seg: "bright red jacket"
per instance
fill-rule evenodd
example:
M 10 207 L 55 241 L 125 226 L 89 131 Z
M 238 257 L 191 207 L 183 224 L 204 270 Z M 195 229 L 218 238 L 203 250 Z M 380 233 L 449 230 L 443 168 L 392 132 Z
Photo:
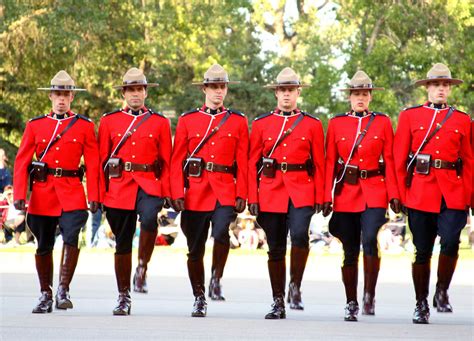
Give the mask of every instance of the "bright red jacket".
M 392 151 L 393 141 L 393 131 L 390 119 L 387 115 L 380 113 L 370 113 L 360 118 L 350 113 L 337 115 L 329 121 L 326 142 L 326 163 L 325 202 L 334 202 L 334 212 L 361 212 L 368 208 L 387 208 L 389 199 L 399 198 Z M 343 183 L 341 192 L 333 197 L 332 193 L 337 174 L 336 163 L 340 160 L 351 165 L 358 166 L 360 170 L 379 170 L 379 160 L 383 160 L 385 164 L 385 176 L 380 175 L 363 179 L 359 178 L 356 184 Z M 347 162 L 359 132 L 365 129 L 372 114 L 374 119 L 360 144 L 353 153 L 351 160 Z
M 421 153 L 431 155 L 431 160 L 438 159 L 455 163 L 460 157 L 463 163 L 462 174 L 458 176 L 454 170 L 430 168 L 429 175 L 414 173 L 411 186 L 407 189 L 405 182 L 407 171 L 407 159 L 410 152 L 415 153 L 428 133 L 434 114 L 436 116 L 430 132 L 434 130 L 437 124 L 441 122 L 448 112 L 448 107 L 438 110 L 429 106 L 429 102 L 424 105 L 406 109 L 400 113 L 398 126 L 394 141 L 394 156 L 397 176 L 402 203 L 407 207 L 427 212 L 440 213 L 441 198 L 444 197 L 447 207 L 451 209 L 464 210 L 471 205 L 472 183 L 472 165 L 473 159 L 472 155 L 470 130 L 471 126 L 469 115 L 460 111 L 456 110 L 432 139 L 428 143 Z
M 200 211 L 214 211 L 217 201 L 224 206 L 234 206 L 237 197 L 247 200 L 248 139 L 248 126 L 246 117 L 242 114 L 230 109 L 220 108 L 215 116 L 207 112 L 208 108 L 204 106 L 180 115 L 176 129 L 171 167 L 172 171 L 171 186 L 173 199 L 185 198 L 185 206 L 187 210 Z M 184 190 L 183 162 L 195 149 L 198 145 L 224 117 L 227 111 L 232 114 L 217 132 L 205 143 L 203 147 L 194 157 L 200 157 L 206 162 L 212 162 L 219 165 L 232 166 L 235 160 L 237 167 L 236 179 L 231 173 L 211 172 L 204 170 L 200 177 L 189 177 L 189 188 Z
M 261 211 L 270 212 L 287 213 L 290 198 L 296 208 L 323 203 L 324 185 L 324 134 L 321 122 L 318 119 L 296 109 L 290 116 L 284 116 L 278 109 L 256 118 L 253 123 L 250 139 L 249 176 L 249 203 L 259 203 Z M 283 172 L 277 169 L 275 178 L 269 178 L 258 173 L 257 165 L 263 156 L 267 156 L 277 140 L 280 134 L 290 128 L 300 115 L 304 115 L 303 119 L 278 147 L 274 151 L 271 156 L 280 164 L 284 162 L 291 164 L 302 164 L 310 158 L 314 166 L 314 175 L 310 176 L 306 170 Z
M 137 194 L 139 187 L 149 195 L 160 197 L 170 197 L 170 186 L 169 182 L 170 172 L 170 160 L 172 147 L 170 121 L 162 115 L 144 107 L 141 114 L 134 116 L 128 108 L 105 114 L 101 119 L 99 129 L 99 142 L 101 165 L 103 167 L 129 127 L 142 120 L 149 110 L 152 114 L 126 141 L 115 156 L 120 158 L 124 163 L 129 162 L 141 164 L 152 164 L 157 160 L 161 162 L 161 175 L 158 179 L 153 172 L 132 171 L 134 172 L 123 171 L 121 178 L 110 178 L 107 192 L 105 186 L 104 178 L 102 175 L 101 188 L 101 197 L 105 206 L 114 208 L 130 210 L 135 209 Z
M 28 168 L 31 163 L 34 154 L 38 155 L 45 150 L 54 133 L 58 134 L 64 130 L 72 118 L 77 115 L 80 119 L 49 149 L 42 160 L 51 168 L 61 168 L 65 170 L 78 170 L 82 156 L 86 167 L 87 195 L 89 202 L 94 201 L 99 202 L 99 155 L 97 142 L 94 129 L 94 124 L 86 117 L 69 112 L 67 118 L 59 120 L 54 118 L 52 113 L 32 119 L 27 123 L 15 161 L 14 168 L 14 200 L 26 200 L 28 184 Z M 84 188 L 78 177 L 56 177 L 49 174 L 46 182 L 38 182 L 34 181 L 28 208 L 28 213 L 49 216 L 60 216 L 62 211 L 85 210 L 87 206 Z

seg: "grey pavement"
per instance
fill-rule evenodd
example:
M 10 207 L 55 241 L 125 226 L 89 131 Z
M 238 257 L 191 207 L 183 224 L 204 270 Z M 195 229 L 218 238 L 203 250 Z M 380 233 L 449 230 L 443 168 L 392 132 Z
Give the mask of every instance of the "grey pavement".
M 71 287 L 71 295 L 75 309 L 42 315 L 30 314 L 39 296 L 32 251 L 12 252 L 0 251 L 0 340 L 171 340 L 194 339 L 211 340 L 216 339 L 235 340 L 294 339 L 355 340 L 473 340 L 474 334 L 473 288 L 472 283 L 473 266 L 472 259 L 461 260 L 450 291 L 451 302 L 455 312 L 451 314 L 441 314 L 432 310 L 431 325 L 412 325 L 411 318 L 414 306 L 413 290 L 410 275 L 410 257 L 385 256 L 383 260 L 377 294 L 376 316 L 372 317 L 360 315 L 357 323 L 343 322 L 344 290 L 340 278 L 340 255 L 326 256 L 311 254 L 302 290 L 305 307 L 304 312 L 287 310 L 287 319 L 276 321 L 264 320 L 263 316 L 268 311 L 271 301 L 270 287 L 266 267 L 266 257 L 263 252 L 247 253 L 231 253 L 223 282 L 226 302 L 209 302 L 207 318 L 190 318 L 193 300 L 185 266 L 185 251 L 156 248 L 150 268 L 149 283 L 150 294 L 133 294 L 132 315 L 127 317 L 116 317 L 111 314 L 116 298 L 116 287 L 113 272 L 113 256 L 112 252 L 87 250 L 81 254 L 77 272 Z M 55 252 L 56 272 L 60 253 Z M 206 268 L 209 269 L 210 258 L 206 255 Z M 432 277 L 431 292 L 434 288 L 434 277 Z M 361 297 L 362 283 L 358 284 Z

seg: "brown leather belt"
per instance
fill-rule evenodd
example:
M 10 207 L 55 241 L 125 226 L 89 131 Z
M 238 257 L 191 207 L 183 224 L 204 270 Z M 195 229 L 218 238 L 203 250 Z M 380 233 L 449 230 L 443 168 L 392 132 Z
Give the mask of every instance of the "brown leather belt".
M 384 175 L 384 172 L 380 169 L 375 169 L 371 170 L 359 170 L 359 178 L 364 179 L 365 179 L 376 176 L 383 175 Z
M 129 162 L 125 162 L 124 165 L 123 170 L 129 172 L 135 171 L 148 172 L 154 172 L 155 170 L 155 164 L 141 164 Z
M 456 162 L 452 162 L 446 161 L 439 159 L 438 159 L 431 160 L 430 165 L 430 166 L 437 169 L 445 169 L 456 170 L 456 166 L 457 164 Z
M 212 162 L 204 162 L 204 168 L 206 171 L 213 172 L 229 173 L 233 174 L 234 172 L 234 166 L 229 166 L 216 164 Z
M 48 168 L 47 170 L 47 174 L 52 175 L 55 177 L 81 177 L 85 174 L 84 173 L 83 169 L 71 170 L 67 170 L 60 168 Z
M 305 164 L 289 164 L 285 162 L 281 162 L 283 163 L 277 163 L 276 165 L 276 169 L 281 171 L 284 173 L 286 173 L 288 171 L 306 171 L 307 169 L 307 165 Z

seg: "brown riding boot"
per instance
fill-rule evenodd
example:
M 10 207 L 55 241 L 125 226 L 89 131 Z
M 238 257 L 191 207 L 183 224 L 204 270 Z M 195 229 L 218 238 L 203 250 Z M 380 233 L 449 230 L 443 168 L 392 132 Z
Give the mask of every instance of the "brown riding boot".
M 212 275 L 209 286 L 209 292 L 208 294 L 211 300 L 224 301 L 226 300 L 222 294 L 222 287 L 220 283 L 220 279 L 222 278 L 224 269 L 227 259 L 229 252 L 230 244 L 224 244 L 214 241 L 213 252 L 213 258 L 211 270 Z
M 359 310 L 357 299 L 358 268 L 357 263 L 352 265 L 346 265 L 341 268 L 342 274 L 342 279 L 345 287 L 346 297 L 345 317 L 344 318 L 345 321 L 350 321 L 354 322 L 359 321 L 357 317 Z
M 430 264 L 429 262 L 425 264 L 420 264 L 412 263 L 412 275 L 415 289 L 416 297 L 416 305 L 412 320 L 414 324 L 429 324 L 430 311 L 427 299 L 429 290 L 430 270 Z
M 437 308 L 437 312 L 452 312 L 453 310 L 451 305 L 449 301 L 448 290 L 456 267 L 458 256 L 450 257 L 440 253 L 439 257 L 437 274 L 438 280 L 436 286 L 436 290 L 435 294 L 433 298 L 433 306 Z
M 305 268 L 309 253 L 309 248 L 302 248 L 293 246 L 291 247 L 290 270 L 290 280 L 287 301 L 290 305 L 290 309 L 300 310 L 304 310 L 304 306 L 301 297 L 301 293 L 300 289 L 303 276 Z
M 131 311 L 130 281 L 131 276 L 132 260 L 132 253 L 126 254 L 115 254 L 115 271 L 119 295 L 117 300 L 118 304 L 113 311 L 113 315 L 130 315 Z
M 286 315 L 284 299 L 285 293 L 286 271 L 286 264 L 285 259 L 281 260 L 268 260 L 268 267 L 272 289 L 273 299 L 273 303 L 269 312 L 265 315 L 265 319 L 285 319 Z
M 53 263 L 53 256 L 51 251 L 48 255 L 35 255 L 35 260 L 37 271 L 38 276 L 40 284 L 41 296 L 39 299 L 39 303 L 36 305 L 32 311 L 32 313 L 51 313 L 53 304 L 52 287 Z
M 139 242 L 138 259 L 138 265 L 133 279 L 134 289 L 132 289 L 136 292 L 143 293 L 148 293 L 146 278 L 147 265 L 151 258 L 154 249 L 157 231 L 152 232 L 141 229 L 140 232 Z
M 203 260 L 193 261 L 188 259 L 187 263 L 188 269 L 188 273 L 192 288 L 195 301 L 193 305 L 193 309 L 191 315 L 193 317 L 205 317 L 207 313 L 207 303 L 205 298 L 204 275 L 204 267 Z
M 66 244 L 63 244 L 62 254 L 61 259 L 59 279 L 59 284 L 58 289 L 56 295 L 56 309 L 70 309 L 74 307 L 70 299 L 69 290 L 69 286 L 74 274 L 77 263 L 80 250 L 76 247 L 71 246 Z
M 380 258 L 376 256 L 364 256 L 364 289 L 363 304 L 362 315 L 375 315 L 375 290 L 379 271 L 380 267 Z

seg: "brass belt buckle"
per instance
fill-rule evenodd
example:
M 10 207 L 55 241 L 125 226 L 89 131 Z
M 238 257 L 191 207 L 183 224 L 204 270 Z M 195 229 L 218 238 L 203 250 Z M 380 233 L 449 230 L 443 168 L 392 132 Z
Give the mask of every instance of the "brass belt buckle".
M 130 162 L 125 162 L 124 166 L 124 170 L 130 172 L 132 168 L 132 163 Z
M 206 165 L 205 169 L 210 172 L 213 172 L 214 170 L 214 163 L 212 162 L 207 162 Z
M 280 165 L 280 166 L 282 173 L 286 173 L 288 169 L 288 166 L 287 162 L 282 162 Z
M 54 177 L 62 177 L 63 169 L 61 168 L 55 168 L 54 173 Z
M 360 178 L 363 179 L 367 179 L 367 170 L 360 170 Z
M 437 169 L 440 169 L 442 165 L 442 160 L 440 159 L 436 159 L 435 158 L 433 167 Z

